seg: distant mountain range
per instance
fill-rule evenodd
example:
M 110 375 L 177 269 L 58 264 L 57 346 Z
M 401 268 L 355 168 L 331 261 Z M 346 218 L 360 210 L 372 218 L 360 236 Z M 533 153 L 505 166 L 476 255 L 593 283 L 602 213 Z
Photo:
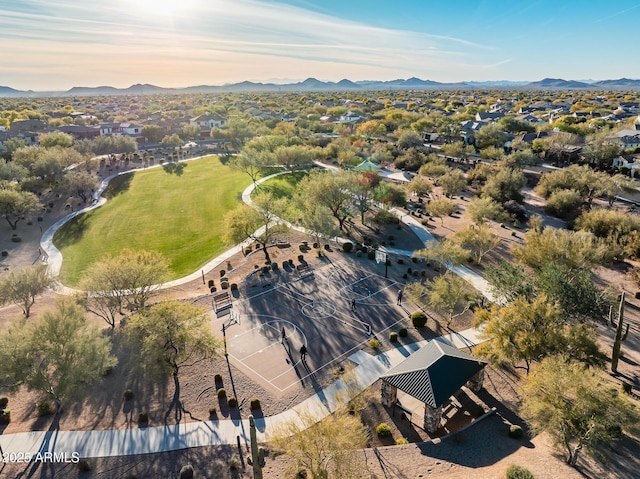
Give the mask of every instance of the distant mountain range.
M 413 78 L 387 81 L 364 80 L 355 82 L 345 79 L 335 82 L 326 82 L 311 77 L 301 82 L 282 84 L 253 82 L 247 81 L 217 86 L 209 85 L 192 86 L 183 88 L 166 88 L 148 84 L 137 84 L 122 89 L 109 86 L 91 87 L 74 87 L 67 91 L 53 91 L 45 92 L 23 91 L 0 85 L 0 97 L 66 96 L 100 96 L 199 93 L 242 92 L 290 92 L 303 91 L 390 90 L 464 89 L 554 89 L 587 89 L 596 90 L 619 89 L 640 89 L 640 80 L 623 78 L 615 80 L 606 80 L 587 83 L 580 81 L 549 78 L 534 82 L 517 82 L 505 80 L 500 81 L 444 83 L 412 77 Z

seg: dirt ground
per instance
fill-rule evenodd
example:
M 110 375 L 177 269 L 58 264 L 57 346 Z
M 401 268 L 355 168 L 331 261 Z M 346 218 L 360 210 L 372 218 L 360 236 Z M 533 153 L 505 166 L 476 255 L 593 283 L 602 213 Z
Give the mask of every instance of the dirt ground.
M 447 437 L 442 442 L 393 446 L 372 436 L 370 447 L 362 452 L 364 478 L 411 478 L 426 477 L 469 478 L 501 478 L 510 463 L 527 466 L 539 478 L 633 478 L 640 469 L 640 450 L 636 441 L 627 441 L 612 451 L 604 451 L 610 459 L 598 462 L 583 455 L 578 464 L 580 472 L 567 466 L 545 435 L 519 440 L 510 439 L 506 433 L 508 424 L 525 425 L 516 413 L 520 400 L 517 373 L 489 368 L 484 390 L 474 400 L 486 410 L 496 407 L 497 413 L 463 431 Z M 180 421 L 223 419 L 232 414 L 204 391 L 212 390 L 214 374 L 221 374 L 226 387 L 233 380 L 238 397 L 261 397 L 264 415 L 278 414 L 312 394 L 314 389 L 299 388 L 277 397 L 221 358 L 180 370 L 181 398 L 186 413 L 179 417 L 170 409 L 174 396 L 173 381 L 162 383 L 144 376 L 131 360 L 131 354 L 119 338 L 119 326 L 113 334 L 115 351 L 121 361 L 117 371 L 89 389 L 85 401 L 68 403 L 58 422 L 62 430 L 138 427 L 135 419 L 138 412 L 149 412 L 151 426 Z M 122 477 L 177 477 L 180 467 L 191 462 L 200 477 L 223 478 L 252 477 L 246 462 L 246 451 L 231 447 L 208 447 L 160 454 L 88 460 L 93 470 L 77 477 L 115 478 Z M 21 221 L 16 232 L 23 240 L 18 244 L 11 240 L 12 232 L 6 223 L 0 226 L 0 250 L 8 250 L 9 256 L 0 258 L 0 275 L 14 268 L 32 264 L 41 258 L 38 248 L 40 233 L 69 212 L 64 199 L 46 198 L 54 203 L 42 216 L 42 221 Z M 597 276 L 602 285 L 617 284 L 628 292 L 627 318 L 631 324 L 629 338 L 624 344 L 619 374 L 611 376 L 612 380 L 629 382 L 639 389 L 640 301 L 633 297 L 637 288 L 623 276 L 630 264 L 621 264 L 598 270 Z M 52 418 L 37 418 L 34 406 L 38 394 L 21 391 L 9 396 L 13 422 L 0 433 L 48 429 Z M 417 441 L 430 439 L 424 431 L 373 401 L 363 414 L 364 423 L 373 428 L 382 421 L 392 425 L 392 439 L 403 437 Z M 257 251 L 247 258 L 239 255 L 208 273 L 204 279 L 219 283 L 220 269 L 227 269 L 231 282 L 239 282 L 263 261 L 262 253 Z M 5 465 L 0 470 L 0 477 L 68 477 L 77 475 L 75 466 L 67 465 L 49 467 Z M 471 197 L 467 192 L 459 202 L 459 211 L 451 217 L 428 222 L 428 229 L 439 239 L 469 224 L 463 212 Z M 509 258 L 509 245 L 522 241 L 522 229 L 492 224 L 494 232 L 503 237 L 503 244 L 487 255 L 486 265 Z M 158 298 L 188 299 L 208 303 L 209 287 L 198 280 L 162 292 Z M 393 241 L 396 248 L 417 248 L 416 240 L 406 227 L 390 226 L 379 233 L 382 241 Z M 286 238 L 291 246 L 273 249 L 272 259 L 278 262 L 298 256 L 298 242 L 309 239 L 292 233 Z M 448 333 L 442 319 L 421 331 L 410 329 L 407 343 Z M 265 478 L 285 478 L 286 457 L 271 454 L 267 459 Z M 401 282 L 409 267 L 432 274 L 426 265 L 410 263 L 406 258 L 402 265 L 394 257 L 388 273 Z M 0 327 L 22 316 L 18 307 L 10 305 L 0 308 Z M 33 317 L 52 306 L 57 295 L 50 293 L 35 301 Z M 610 350 L 614 328 L 599 326 L 604 351 Z M 383 266 L 351 254 L 347 259 L 380 273 Z M 469 313 L 452 322 L 451 329 L 461 330 L 470 326 L 473 316 Z M 337 367 L 326 370 L 319 382 L 326 385 L 340 376 Z M 536 196 L 528 192 L 527 199 L 530 211 L 541 211 Z M 121 394 L 128 388 L 136 389 L 134 401 L 125 402 Z M 320 261 L 310 250 L 304 257 L 313 266 Z M 329 254 L 346 259 L 334 244 Z M 241 461 L 238 470 L 229 466 L 233 457 Z M 371 389 L 374 401 L 379 396 L 377 382 Z M 468 265 L 482 274 L 484 266 Z M 445 435 L 453 430 L 449 427 L 438 434 Z M 210 408 L 217 408 L 214 416 L 209 415 Z M 473 419 L 468 415 L 460 426 Z M 361 234 L 367 228 L 357 224 Z

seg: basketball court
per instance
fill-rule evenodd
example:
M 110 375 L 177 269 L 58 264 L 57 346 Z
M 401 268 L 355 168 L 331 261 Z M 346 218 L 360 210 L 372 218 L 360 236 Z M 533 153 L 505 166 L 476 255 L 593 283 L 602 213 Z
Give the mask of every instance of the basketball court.
M 229 361 L 278 396 L 291 388 L 314 378 L 312 374 L 321 369 L 330 367 L 362 347 L 372 338 L 387 340 L 389 330 L 396 330 L 406 324 L 408 310 L 396 305 L 398 291 L 405 285 L 363 269 L 354 269 L 351 263 L 333 261 L 300 276 L 295 270 L 272 272 L 279 278 L 266 286 L 243 284 L 236 298 L 230 297 L 228 303 L 223 296 L 214 304 L 213 326 L 216 331 L 221 331 L 224 325 Z M 303 344 L 307 349 L 306 361 L 302 361 L 300 349 Z

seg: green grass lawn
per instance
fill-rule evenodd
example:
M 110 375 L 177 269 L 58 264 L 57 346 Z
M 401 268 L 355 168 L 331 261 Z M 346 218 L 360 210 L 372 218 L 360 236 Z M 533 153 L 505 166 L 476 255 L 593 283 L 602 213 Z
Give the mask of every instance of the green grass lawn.
M 298 184 L 308 173 L 306 172 L 296 172 L 294 173 L 284 174 L 266 181 L 261 184 L 261 188 L 272 193 L 277 198 L 291 198 Z
M 109 255 L 116 255 L 125 248 L 160 252 L 169 260 L 172 279 L 192 273 L 227 247 L 222 243 L 224 214 L 241 202 L 241 191 L 251 183 L 248 176 L 221 164 L 218 158 L 213 156 L 185 163 L 173 164 L 121 176 L 113 180 L 104 195 L 109 199 L 106 204 L 65 224 L 54 236 L 54 243 L 63 255 L 61 278 L 64 284 L 76 286 L 89 264 Z

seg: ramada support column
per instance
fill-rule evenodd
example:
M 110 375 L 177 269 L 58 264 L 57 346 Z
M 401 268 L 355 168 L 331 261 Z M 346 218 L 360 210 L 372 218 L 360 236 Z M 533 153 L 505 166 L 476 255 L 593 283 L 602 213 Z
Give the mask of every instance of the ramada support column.
M 470 379 L 469 379 L 467 383 L 467 387 L 474 392 L 478 392 L 482 389 L 485 373 L 483 368 Z
M 425 409 L 423 425 L 425 430 L 430 433 L 435 432 L 440 426 L 442 415 L 442 411 L 443 409 L 442 404 L 436 408 L 434 408 L 427 404 L 425 404 Z
M 397 400 L 397 387 L 390 384 L 383 380 L 381 387 L 381 402 L 384 406 L 389 407 L 393 407 Z

